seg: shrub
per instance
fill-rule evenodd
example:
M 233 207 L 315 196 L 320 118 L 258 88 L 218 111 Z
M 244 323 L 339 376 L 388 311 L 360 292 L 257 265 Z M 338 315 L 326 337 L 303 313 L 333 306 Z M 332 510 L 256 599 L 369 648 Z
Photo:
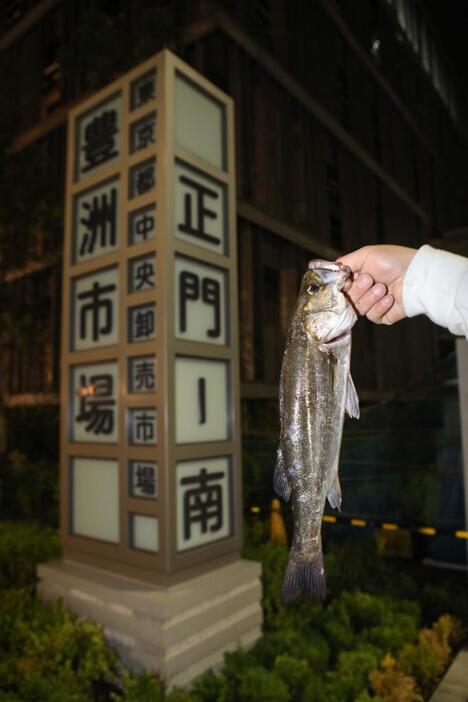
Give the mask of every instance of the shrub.
M 119 693 L 111 692 L 110 699 L 114 702 L 163 702 L 164 698 L 164 688 L 160 680 L 150 673 L 142 673 L 138 676 L 127 670 L 122 671 L 121 690 Z
M 311 629 L 308 636 L 304 636 L 294 629 L 289 628 L 282 631 L 266 633 L 257 643 L 252 652 L 258 662 L 266 668 L 270 668 L 274 663 L 278 653 L 288 654 L 295 657 L 298 656 L 307 663 L 311 670 L 318 672 L 326 670 L 329 662 L 330 653 L 328 644 L 324 637 L 317 630 Z
M 331 672 L 326 675 L 326 688 L 329 702 L 355 702 L 356 697 L 367 685 L 368 675 L 377 665 L 381 654 L 379 650 L 368 644 L 363 644 L 352 651 L 345 651 L 339 654 L 336 670 Z
M 105 641 L 101 627 L 87 620 L 78 621 L 77 616 L 65 610 L 60 601 L 49 604 L 44 603 L 34 596 L 33 587 L 0 592 L 0 647 L 2 654 L 0 665 L 0 690 L 4 693 L 17 694 L 23 702 L 36 702 L 43 699 L 52 702 L 66 702 L 71 699 L 80 702 L 88 702 L 95 685 L 102 681 L 112 686 L 118 683 L 119 664 L 116 653 Z
M 254 666 L 241 673 L 239 677 L 239 699 L 243 702 L 290 702 L 291 698 L 288 688 L 277 673 L 268 671 L 258 666 Z
M 381 662 L 379 668 L 371 672 L 369 678 L 371 686 L 373 690 L 383 702 L 423 702 L 423 699 L 416 689 L 416 681 L 411 677 L 404 673 L 399 663 L 388 653 Z
M 295 700 L 299 699 L 310 677 L 310 670 L 305 660 L 294 657 L 288 654 L 281 654 L 276 657 L 273 670 L 285 684 L 291 693 L 291 699 Z
M 58 532 L 50 527 L 44 527 L 36 523 L 24 523 L 0 522 L 0 589 L 25 586 L 34 583 L 36 579 L 35 571 L 37 563 L 56 558 L 60 555 Z
M 451 641 L 458 639 L 459 625 L 454 618 L 449 615 L 443 615 L 430 629 L 424 628 L 419 633 L 417 643 L 409 643 L 404 646 L 399 657 L 400 664 L 405 673 L 414 676 L 423 692 L 430 690 L 435 680 L 439 678 L 447 666 L 451 651 Z
M 194 702 L 227 702 L 229 699 L 229 688 L 228 683 L 224 675 L 215 675 L 212 671 L 208 671 L 198 678 L 194 683 L 192 690 L 192 697 Z

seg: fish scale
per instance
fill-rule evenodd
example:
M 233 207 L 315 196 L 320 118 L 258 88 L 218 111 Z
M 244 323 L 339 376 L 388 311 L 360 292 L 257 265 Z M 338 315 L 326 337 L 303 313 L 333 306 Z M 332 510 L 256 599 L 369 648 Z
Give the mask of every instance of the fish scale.
M 341 289 L 351 270 L 340 264 L 322 261 L 311 261 L 302 282 L 296 305 L 289 326 L 280 379 L 280 407 L 281 433 L 274 479 L 275 490 L 284 499 L 293 501 L 294 532 L 283 587 L 283 597 L 286 602 L 293 601 L 304 592 L 323 600 L 326 594 L 325 578 L 321 540 L 321 523 L 327 495 L 333 507 L 340 507 L 341 497 L 337 472 L 345 409 L 352 416 L 359 416 L 357 396 L 349 374 L 351 349 L 351 329 L 358 317 Z

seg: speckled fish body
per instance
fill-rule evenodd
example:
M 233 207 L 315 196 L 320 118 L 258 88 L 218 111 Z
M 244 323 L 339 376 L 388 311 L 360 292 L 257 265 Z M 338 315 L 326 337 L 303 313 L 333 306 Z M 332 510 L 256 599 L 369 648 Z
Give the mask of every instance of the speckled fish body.
M 292 601 L 304 592 L 323 600 L 326 594 L 325 578 L 321 540 L 321 525 L 327 495 L 332 507 L 339 508 L 341 504 L 341 493 L 338 476 L 338 464 L 345 410 L 352 416 L 359 416 L 358 400 L 350 375 L 351 329 L 356 320 L 356 314 L 342 291 L 343 286 L 351 271 L 341 264 L 323 261 L 311 261 L 302 282 L 295 309 L 290 321 L 280 380 L 280 407 L 281 433 L 274 479 L 275 491 L 286 500 L 292 499 L 294 522 L 294 533 L 283 585 L 283 597 L 286 602 Z

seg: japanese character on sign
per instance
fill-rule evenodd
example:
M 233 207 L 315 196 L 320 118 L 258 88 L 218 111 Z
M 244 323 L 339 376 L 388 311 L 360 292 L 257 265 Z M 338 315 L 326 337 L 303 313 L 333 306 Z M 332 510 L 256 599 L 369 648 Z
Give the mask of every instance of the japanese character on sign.
M 82 256 L 93 253 L 98 242 L 103 249 L 109 244 L 109 246 L 115 246 L 116 242 L 116 188 L 111 189 L 110 201 L 104 193 L 100 199 L 95 195 L 90 202 L 83 202 L 82 207 L 87 211 L 87 217 L 81 217 L 80 222 L 85 228 L 85 232 L 79 250 L 79 255 Z
M 136 79 L 132 84 L 131 89 L 131 106 L 133 110 L 140 107 L 155 98 L 155 71 L 153 70 Z
M 129 409 L 129 423 L 130 435 L 129 440 L 131 444 L 156 444 L 156 410 L 152 408 L 144 408 L 142 409 Z
M 223 344 L 227 342 L 226 330 L 227 284 L 226 280 L 227 274 L 225 270 L 177 255 L 175 263 L 176 336 L 183 339 L 213 343 Z
M 212 532 L 221 530 L 223 523 L 222 486 L 216 482 L 225 476 L 222 472 L 209 473 L 204 466 L 197 475 L 181 479 L 180 484 L 190 486 L 184 493 L 184 512 L 183 516 L 184 528 L 184 536 L 187 541 L 191 536 L 192 524 L 199 523 L 201 533 L 205 534 L 208 529 Z
M 143 461 L 130 461 L 130 487 L 131 495 L 139 497 L 157 497 L 157 467 L 155 463 Z
M 223 185 L 193 169 L 177 163 L 176 168 L 176 230 L 177 236 L 193 244 L 198 245 L 223 253 L 225 249 L 225 189 Z
M 131 148 L 133 152 L 146 148 L 152 144 L 154 144 L 156 139 L 155 133 L 156 121 L 155 114 L 153 113 L 133 124 L 131 128 Z
M 117 267 L 103 269 L 95 273 L 79 277 L 73 281 L 72 291 L 72 306 L 73 329 L 72 350 L 78 350 L 100 346 L 105 346 L 117 343 L 118 339 L 118 272 Z
M 151 253 L 150 255 L 136 259 L 131 260 L 129 263 L 130 272 L 129 279 L 129 292 L 135 292 L 150 289 L 155 287 L 155 256 Z
M 180 313 L 179 324 L 181 332 L 185 332 L 187 328 L 187 302 L 190 300 L 197 300 L 201 298 L 203 302 L 213 306 L 214 316 L 214 324 L 212 328 L 207 330 L 208 337 L 219 337 L 220 333 L 220 285 L 218 281 L 209 277 L 203 278 L 200 286 L 200 280 L 197 274 L 187 271 L 182 271 L 179 276 L 180 300 Z
M 91 258 L 115 249 L 118 243 L 118 183 L 113 181 L 78 196 L 75 202 L 75 213 L 74 248 L 75 262 Z
M 117 113 L 115 109 L 113 110 L 107 110 L 95 117 L 86 127 L 84 133 L 84 139 L 85 143 L 82 147 L 87 164 L 82 170 L 83 173 L 118 155 L 115 139 L 118 130 L 117 123 Z
M 130 341 L 138 341 L 150 339 L 155 337 L 155 308 L 154 304 L 135 307 L 130 309 L 130 323 L 129 327 L 130 335 Z
M 130 197 L 134 197 L 142 195 L 154 188 L 156 180 L 154 159 L 151 160 L 133 167 L 130 172 Z
M 118 436 L 118 425 L 117 421 L 118 411 L 118 367 L 116 362 L 74 366 L 72 373 L 72 441 L 110 442 L 116 441 Z
M 154 237 L 156 229 L 155 226 L 155 210 L 154 206 L 151 206 L 131 213 L 129 219 L 129 244 L 131 245 L 136 244 Z
M 114 427 L 114 422 L 115 402 L 112 376 L 108 374 L 92 375 L 88 377 L 84 374 L 80 374 L 80 412 L 75 418 L 75 422 L 85 422 L 86 426 L 86 432 L 91 432 L 95 434 L 112 434 Z
M 231 525 L 230 476 L 230 463 L 227 457 L 222 458 L 202 459 L 191 461 L 184 461 L 177 464 L 177 493 L 176 497 L 177 511 L 177 534 L 178 550 L 184 550 L 229 536 Z
M 129 392 L 152 392 L 155 390 L 156 384 L 155 372 L 156 360 L 154 356 L 142 356 L 138 357 L 130 357 L 129 362 Z
M 201 184 L 195 180 L 186 176 L 180 176 L 179 182 L 187 186 L 193 193 L 186 192 L 184 196 L 184 221 L 178 224 L 179 231 L 207 241 L 214 244 L 220 244 L 221 239 L 206 232 L 205 225 L 205 219 L 210 218 L 215 220 L 217 216 L 215 211 L 210 209 L 207 202 L 208 198 L 217 199 L 219 196 L 217 192 L 212 189 Z
M 116 290 L 116 286 L 112 284 L 106 286 L 100 287 L 98 282 L 94 282 L 92 289 L 81 293 L 77 296 L 79 300 L 86 300 L 87 302 L 80 307 L 80 327 L 79 338 L 83 339 L 87 337 L 87 320 L 91 315 L 92 327 L 92 337 L 93 341 L 98 341 L 100 333 L 101 335 L 109 334 L 112 330 L 112 303 L 108 298 L 101 299 L 105 294 Z M 105 322 L 103 326 L 99 327 L 99 312 L 102 307 L 105 313 Z
M 177 356 L 175 364 L 176 440 L 178 444 L 212 441 L 223 441 L 229 439 L 230 429 L 229 388 L 229 365 L 223 360 Z
M 119 157 L 120 151 L 121 97 L 120 93 L 106 102 L 93 107 L 90 111 L 78 117 L 77 124 L 77 145 L 76 178 L 81 179 L 91 171 L 105 165 Z

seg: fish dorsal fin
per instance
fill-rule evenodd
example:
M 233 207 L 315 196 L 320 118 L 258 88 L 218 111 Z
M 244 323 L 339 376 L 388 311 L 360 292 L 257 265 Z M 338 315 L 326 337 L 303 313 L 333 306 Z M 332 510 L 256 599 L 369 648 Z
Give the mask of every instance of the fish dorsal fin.
M 359 400 L 357 394 L 353 381 L 350 374 L 348 374 L 347 386 L 346 399 L 346 404 L 345 408 L 348 415 L 353 418 L 359 418 L 360 414 L 359 404 Z

